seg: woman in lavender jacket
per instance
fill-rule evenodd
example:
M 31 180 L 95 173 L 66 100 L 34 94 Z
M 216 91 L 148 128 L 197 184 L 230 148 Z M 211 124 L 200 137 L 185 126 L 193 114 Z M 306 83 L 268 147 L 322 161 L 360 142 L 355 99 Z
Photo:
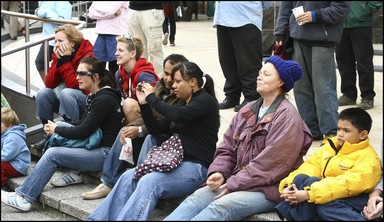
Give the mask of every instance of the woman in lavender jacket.
M 312 136 L 308 128 L 303 121 L 295 107 L 286 98 L 286 93 L 293 88 L 294 84 L 302 75 L 302 70 L 299 64 L 293 61 L 286 61 L 277 56 L 269 57 L 259 73 L 257 80 L 257 90 L 261 98 L 246 105 L 235 115 L 225 134 L 222 142 L 218 147 L 215 154 L 215 158 L 208 170 L 207 186 L 197 190 L 179 205 L 165 220 L 173 220 L 177 221 L 186 220 L 227 220 L 232 221 L 241 220 L 251 215 L 274 210 L 274 206 L 281 201 L 278 186 L 281 179 L 288 175 L 291 170 L 295 169 L 303 162 L 302 158 L 306 153 L 312 142 Z

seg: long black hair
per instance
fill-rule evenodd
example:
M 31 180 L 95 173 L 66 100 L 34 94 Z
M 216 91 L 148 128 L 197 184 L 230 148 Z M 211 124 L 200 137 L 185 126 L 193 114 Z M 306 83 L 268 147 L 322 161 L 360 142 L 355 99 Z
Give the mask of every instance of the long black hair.
M 199 88 L 203 88 L 211 95 L 217 100 L 215 93 L 214 86 L 214 82 L 211 76 L 210 75 L 203 72 L 198 65 L 192 62 L 186 61 L 188 62 L 181 63 L 176 65 L 172 70 L 171 76 L 174 80 L 174 76 L 176 71 L 180 71 L 181 75 L 184 80 L 189 80 L 193 78 L 195 78 L 197 81 Z

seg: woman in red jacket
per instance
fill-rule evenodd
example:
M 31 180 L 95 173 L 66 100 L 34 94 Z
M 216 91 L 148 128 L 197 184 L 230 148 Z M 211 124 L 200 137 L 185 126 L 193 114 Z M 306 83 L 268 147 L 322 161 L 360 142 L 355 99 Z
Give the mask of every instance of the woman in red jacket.
M 49 120 L 53 120 L 54 113 L 56 113 L 63 117 L 66 122 L 78 121 L 82 115 L 85 108 L 86 95 L 90 92 L 86 91 L 79 90 L 79 84 L 76 78 L 76 70 L 81 59 L 85 57 L 93 54 L 93 44 L 88 40 L 84 39 L 82 34 L 75 26 L 68 24 L 57 27 L 55 34 L 55 44 L 52 56 L 52 62 L 45 80 L 45 85 L 46 87 L 39 90 L 36 96 L 36 117 L 41 120 L 43 127 Z M 32 145 L 33 146 L 38 149 L 42 149 L 48 137 L 44 136 L 42 140 Z

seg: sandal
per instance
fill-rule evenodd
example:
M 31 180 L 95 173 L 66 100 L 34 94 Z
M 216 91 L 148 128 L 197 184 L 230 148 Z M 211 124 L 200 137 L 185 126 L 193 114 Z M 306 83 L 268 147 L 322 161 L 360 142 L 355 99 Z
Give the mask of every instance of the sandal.
M 75 184 L 83 183 L 83 177 L 81 173 L 76 171 L 71 171 L 69 172 L 64 174 L 59 178 L 55 180 L 51 181 L 51 185 L 57 187 L 62 187 L 70 185 Z

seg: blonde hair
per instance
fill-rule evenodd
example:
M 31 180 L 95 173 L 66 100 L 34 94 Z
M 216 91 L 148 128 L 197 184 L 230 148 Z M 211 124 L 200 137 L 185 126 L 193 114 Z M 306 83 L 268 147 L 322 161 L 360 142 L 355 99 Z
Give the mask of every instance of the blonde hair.
M 18 125 L 19 123 L 19 119 L 16 113 L 11 108 L 7 107 L 1 109 L 1 122 L 3 122 L 6 127 L 9 127 L 14 125 Z
M 76 51 L 79 47 L 83 38 L 83 34 L 73 25 L 69 24 L 63 24 L 65 25 L 58 26 L 55 31 L 55 33 L 59 32 L 63 32 L 67 37 L 69 41 L 75 43 L 74 48 Z
M 140 37 L 136 35 L 131 36 L 128 34 L 124 35 L 120 35 L 116 37 L 116 41 L 119 42 L 126 43 L 127 45 L 127 50 L 130 51 L 136 50 L 136 55 L 135 57 L 136 61 L 139 60 L 142 55 L 144 50 L 144 46 Z M 131 39 L 130 39 L 124 36 L 129 35 Z

